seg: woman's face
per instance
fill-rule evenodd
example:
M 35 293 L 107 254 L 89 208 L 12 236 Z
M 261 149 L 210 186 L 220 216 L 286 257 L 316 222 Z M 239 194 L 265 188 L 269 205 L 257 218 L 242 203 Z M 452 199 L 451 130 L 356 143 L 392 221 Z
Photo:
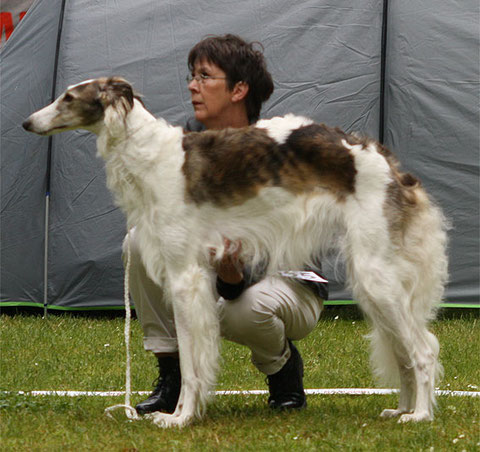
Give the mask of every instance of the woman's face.
M 195 118 L 203 124 L 208 129 L 220 128 L 229 126 L 229 118 L 233 110 L 232 91 L 229 90 L 225 72 L 216 65 L 205 60 L 197 61 L 194 65 L 192 76 L 209 76 L 213 78 L 201 79 L 198 80 L 194 78 L 188 85 L 191 95 L 191 100 L 195 114 Z

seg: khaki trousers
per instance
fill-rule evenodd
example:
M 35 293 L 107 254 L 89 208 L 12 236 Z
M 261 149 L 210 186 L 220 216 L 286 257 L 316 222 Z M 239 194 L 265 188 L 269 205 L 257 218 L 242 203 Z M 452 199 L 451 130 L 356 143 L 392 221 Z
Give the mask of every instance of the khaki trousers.
M 319 299 L 312 291 L 297 282 L 281 277 L 267 277 L 246 289 L 236 300 L 226 300 L 219 296 L 220 325 L 222 337 L 233 342 L 247 346 L 251 351 L 253 364 L 262 372 L 268 375 L 278 372 L 291 355 L 287 340 L 298 340 L 304 338 L 314 329 L 323 308 L 323 300 Z M 172 306 L 164 300 L 162 288 L 155 284 L 147 275 L 135 243 L 135 236 L 130 232 L 131 261 L 130 268 L 130 293 L 136 308 L 136 312 L 144 333 L 144 349 L 156 353 L 170 353 L 178 350 Z M 215 287 L 214 280 L 211 287 Z

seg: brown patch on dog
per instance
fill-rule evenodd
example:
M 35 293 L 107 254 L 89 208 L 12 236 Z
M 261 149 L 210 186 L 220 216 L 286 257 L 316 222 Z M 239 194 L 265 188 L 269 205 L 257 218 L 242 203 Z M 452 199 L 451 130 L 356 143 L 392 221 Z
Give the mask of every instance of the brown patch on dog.
M 396 180 L 388 185 L 384 209 L 385 216 L 387 219 L 392 241 L 395 241 L 401 247 L 403 238 L 413 216 L 418 214 L 418 209 L 417 194 L 419 185 L 416 185 L 407 187 L 400 184 Z
M 384 156 L 390 167 L 393 180 L 387 188 L 387 194 L 384 211 L 389 224 L 389 228 L 392 234 L 392 240 L 396 240 L 401 241 L 413 215 L 418 214 L 419 198 L 419 189 L 421 189 L 421 182 L 410 173 L 406 173 L 401 171 L 399 162 L 392 152 L 387 148 L 379 143 L 375 143 L 379 153 Z
M 278 179 L 275 175 L 277 169 L 274 163 L 278 148 L 275 143 L 265 132 L 253 127 L 238 129 L 227 129 L 220 131 L 193 132 L 186 135 L 183 140 L 183 147 L 186 153 L 183 169 L 187 183 L 187 193 L 190 199 L 198 203 L 210 201 L 216 204 L 225 205 L 234 205 L 239 204 L 256 195 L 261 187 L 272 185 L 272 181 Z
M 73 87 L 65 92 L 62 102 L 59 103 L 57 108 L 60 114 L 64 110 L 74 111 L 77 117 L 82 119 L 81 120 L 82 125 L 87 126 L 96 123 L 102 118 L 104 111 L 104 107 L 98 95 L 99 90 L 98 85 L 100 84 L 96 81 L 91 83 L 81 84 Z
M 399 162 L 390 150 L 377 142 L 377 147 L 379 151 L 386 159 L 390 166 L 394 182 L 389 187 L 387 193 L 396 206 L 402 209 L 402 211 L 408 213 L 409 209 L 415 207 L 418 202 L 417 196 L 418 190 L 421 186 L 420 181 L 410 173 L 406 173 L 401 171 Z
M 284 145 L 287 149 L 287 160 L 289 164 L 282 169 L 282 183 L 295 192 L 310 191 L 320 187 L 333 192 L 341 199 L 346 195 L 354 192 L 356 171 L 353 158 L 348 149 L 343 146 L 342 139 L 347 139 L 347 134 L 337 128 L 330 128 L 322 124 L 313 124 L 293 130 Z
M 294 193 L 302 193 L 321 188 L 331 191 L 341 200 L 349 193 L 354 192 L 355 176 L 356 172 L 353 158 L 347 149 L 342 146 L 341 142 L 347 135 L 338 129 L 332 129 L 322 125 L 309 125 L 292 131 L 285 143 L 280 145 L 268 135 L 266 131 L 252 126 L 240 129 L 227 129 L 220 131 L 193 132 L 186 135 L 183 140 L 183 147 L 186 153 L 183 171 L 186 177 L 188 198 L 197 203 L 210 202 L 220 205 L 233 205 L 240 204 L 255 196 L 261 188 L 272 186 L 282 187 Z

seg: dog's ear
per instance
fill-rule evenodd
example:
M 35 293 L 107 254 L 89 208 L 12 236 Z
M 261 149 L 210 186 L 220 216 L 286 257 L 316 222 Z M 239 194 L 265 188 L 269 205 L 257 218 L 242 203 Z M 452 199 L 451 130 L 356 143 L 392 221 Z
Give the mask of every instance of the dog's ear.
M 123 105 L 127 112 L 133 108 L 134 102 L 134 93 L 131 84 L 121 77 L 111 77 L 101 81 L 99 85 L 99 97 L 104 107 L 111 106 L 120 107 L 118 106 Z
M 111 77 L 111 78 L 99 80 L 98 91 L 99 100 L 102 104 L 104 109 L 104 122 L 108 130 L 112 136 L 118 136 L 124 127 L 126 117 L 133 107 L 134 103 L 134 94 L 131 85 L 124 79 L 117 77 Z
M 117 97 L 122 97 L 126 99 L 131 108 L 133 108 L 134 100 L 134 95 L 133 90 L 131 84 L 127 81 L 121 78 L 117 77 L 111 77 L 109 84 L 111 89 Z

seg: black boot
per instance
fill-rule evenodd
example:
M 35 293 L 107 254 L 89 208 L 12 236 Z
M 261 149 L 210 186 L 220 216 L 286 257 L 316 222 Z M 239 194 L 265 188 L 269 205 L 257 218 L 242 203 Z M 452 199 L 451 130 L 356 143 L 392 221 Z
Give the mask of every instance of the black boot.
M 179 359 L 174 357 L 158 357 L 159 374 L 154 391 L 146 400 L 136 405 L 135 409 L 139 415 L 159 411 L 167 413 L 173 413 L 177 404 L 181 387 L 181 374 L 180 370 Z
M 299 352 L 290 340 L 288 341 L 291 351 L 291 356 L 280 371 L 272 375 L 267 375 L 270 395 L 268 403 L 271 408 L 280 410 L 289 409 L 301 409 L 307 407 L 306 398 L 303 386 L 303 362 Z

